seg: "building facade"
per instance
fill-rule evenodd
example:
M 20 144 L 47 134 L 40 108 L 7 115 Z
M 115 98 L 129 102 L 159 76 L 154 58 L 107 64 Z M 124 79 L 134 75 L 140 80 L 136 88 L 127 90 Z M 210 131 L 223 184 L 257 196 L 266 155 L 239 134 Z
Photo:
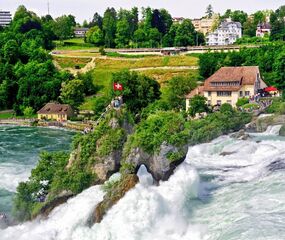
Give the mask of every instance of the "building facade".
M 37 112 L 39 121 L 40 120 L 46 120 L 63 121 L 67 121 L 70 117 L 74 116 L 74 112 L 71 106 L 67 104 L 51 103 L 47 103 L 44 107 Z
M 258 93 L 258 90 L 266 88 L 267 86 L 261 78 L 260 74 L 259 67 L 255 66 L 247 66 L 245 67 L 223 67 L 221 68 L 211 76 L 205 80 L 204 85 L 194 89 L 191 93 L 186 96 L 186 110 L 188 110 L 190 101 L 191 98 L 196 95 L 202 95 L 207 99 L 208 105 L 213 105 L 211 106 L 220 105 L 226 103 L 231 104 L 234 108 L 239 98 L 246 97 L 251 97 Z
M 0 11 L 0 26 L 2 27 L 6 27 L 10 25 L 8 24 L 10 24 L 12 20 L 12 16 L 10 12 L 8 11 Z
M 271 31 L 271 27 L 270 23 L 259 23 L 257 26 L 256 33 L 256 37 L 264 37 L 266 35 L 270 35 Z
M 172 19 L 173 23 L 180 24 L 184 21 L 184 18 L 182 17 L 173 17 Z
M 191 20 L 193 25 L 194 25 L 196 31 L 199 32 L 203 33 L 205 35 L 211 32 L 213 27 L 213 26 L 217 20 L 218 16 L 214 14 L 212 18 L 208 18 L 194 19 Z
M 90 28 L 76 28 L 75 27 L 74 32 L 75 37 L 80 38 L 84 38 L 86 34 L 89 29 Z
M 242 37 L 242 28 L 241 23 L 237 22 L 232 22 L 231 20 L 227 20 L 227 21 L 222 22 L 218 28 L 213 32 L 209 33 L 206 38 L 206 41 L 207 45 L 211 46 L 220 45 L 230 45 L 234 43 L 237 39 Z

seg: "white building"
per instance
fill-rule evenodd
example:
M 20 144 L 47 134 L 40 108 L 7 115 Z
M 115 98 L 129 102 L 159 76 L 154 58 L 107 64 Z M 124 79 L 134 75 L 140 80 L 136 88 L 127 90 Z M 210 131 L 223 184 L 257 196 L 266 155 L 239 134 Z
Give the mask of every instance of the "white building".
M 0 25 L 1 27 L 5 27 L 9 25 L 10 24 L 12 20 L 12 16 L 10 12 L 8 11 L 0 11 Z
M 229 45 L 234 43 L 237 39 L 242 37 L 242 27 L 240 22 L 233 22 L 229 19 L 226 21 L 222 22 L 218 28 L 213 32 L 208 34 L 206 38 L 207 45 L 213 46 L 214 45 Z
M 75 37 L 80 38 L 84 38 L 86 34 L 89 29 L 90 28 L 76 28 L 75 27 L 74 32 Z

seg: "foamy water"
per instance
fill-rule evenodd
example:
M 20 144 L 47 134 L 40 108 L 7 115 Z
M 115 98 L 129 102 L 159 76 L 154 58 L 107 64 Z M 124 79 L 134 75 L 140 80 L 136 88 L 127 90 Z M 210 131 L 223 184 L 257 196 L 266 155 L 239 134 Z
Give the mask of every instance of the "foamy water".
M 198 145 L 190 148 L 185 162 L 177 168 L 175 172 L 167 182 L 163 182 L 158 186 L 150 185 L 151 179 L 144 169 L 139 172 L 141 182 L 113 207 L 107 214 L 101 223 L 90 227 L 87 223 L 95 207 L 102 198 L 104 194 L 99 187 L 91 187 L 65 204 L 54 210 L 50 217 L 46 220 L 27 223 L 0 231 L 1 240 L 15 239 L 24 240 L 88 240 L 189 240 L 237 240 L 266 239 L 274 240 L 285 239 L 285 180 L 284 176 L 285 162 L 285 139 L 266 133 L 262 136 L 254 136 L 246 141 L 236 140 L 226 136 L 221 137 L 210 143 Z M 269 134 L 272 139 L 267 139 Z
M 65 151 L 69 150 L 72 137 L 74 133 L 65 131 L 43 128 L 28 127 L 6 126 L 0 125 L 0 213 L 3 212 L 9 215 L 11 210 L 13 193 L 15 192 L 19 182 L 25 181 L 29 178 L 32 168 L 34 168 L 39 158 L 39 153 L 42 151 Z

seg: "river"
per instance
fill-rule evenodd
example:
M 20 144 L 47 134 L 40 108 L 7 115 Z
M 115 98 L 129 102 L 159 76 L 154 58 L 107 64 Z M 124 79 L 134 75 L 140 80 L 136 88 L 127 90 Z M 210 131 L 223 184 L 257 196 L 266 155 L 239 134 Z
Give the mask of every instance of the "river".
M 1 240 L 15 239 L 20 240 L 149 240 L 262 240 L 274 240 L 285 239 L 285 180 L 284 176 L 285 164 L 285 138 L 276 135 L 280 127 L 273 127 L 264 133 L 251 135 L 250 139 L 243 141 L 223 136 L 209 143 L 194 146 L 190 147 L 185 161 L 176 170 L 169 180 L 157 186 L 151 186 L 142 182 L 126 194 L 107 214 L 101 223 L 89 227 L 88 220 L 95 207 L 101 200 L 104 194 L 99 186 L 91 187 L 61 206 L 57 207 L 46 220 L 37 220 L 0 231 Z M 144 176 L 139 177 L 145 179 L 147 172 Z
M 16 188 L 19 182 L 27 180 L 30 174 L 31 170 L 36 164 L 39 158 L 39 153 L 42 151 L 65 151 L 70 149 L 71 140 L 74 135 L 74 132 L 56 129 L 43 128 L 29 127 L 7 126 L 0 125 L 0 213 L 4 213 L 11 216 L 12 203 L 12 199 L 16 190 Z

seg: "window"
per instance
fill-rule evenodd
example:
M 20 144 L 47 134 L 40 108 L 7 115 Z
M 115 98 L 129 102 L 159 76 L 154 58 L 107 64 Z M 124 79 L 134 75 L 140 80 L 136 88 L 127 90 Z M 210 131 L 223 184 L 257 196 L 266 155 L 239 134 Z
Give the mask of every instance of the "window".
M 211 100 L 208 100 L 208 105 L 211 105 Z
M 243 95 L 243 92 L 241 90 L 240 92 L 240 97 L 244 96 Z
M 221 100 L 217 100 L 217 105 L 221 105 Z
M 210 97 L 211 96 L 211 92 L 208 92 L 208 96 Z
M 231 96 L 232 92 L 228 91 L 218 91 L 217 94 L 217 96 Z
M 250 91 L 245 91 L 245 96 L 250 96 Z

